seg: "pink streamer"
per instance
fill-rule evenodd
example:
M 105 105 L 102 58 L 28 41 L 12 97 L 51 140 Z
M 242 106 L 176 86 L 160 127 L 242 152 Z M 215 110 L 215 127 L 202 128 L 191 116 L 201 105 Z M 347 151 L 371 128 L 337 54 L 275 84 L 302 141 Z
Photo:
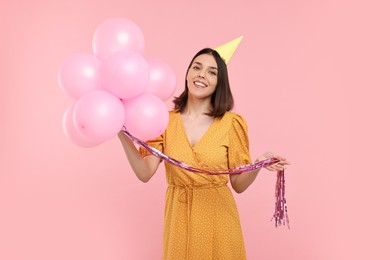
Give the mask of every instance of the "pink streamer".
M 275 219 L 275 227 L 282 225 L 286 225 L 287 223 L 287 227 L 290 228 L 288 215 L 287 212 L 287 203 L 285 197 L 285 181 L 284 170 L 280 171 L 278 171 L 277 175 L 277 179 L 275 187 L 275 212 L 272 219 Z
M 186 164 L 168 156 L 163 153 L 155 148 L 150 146 L 146 143 L 135 137 L 130 134 L 125 128 L 121 131 L 132 140 L 145 149 L 154 155 L 170 163 L 188 171 L 195 173 L 205 173 L 210 175 L 233 174 L 239 174 L 245 172 L 252 171 L 258 169 L 262 167 L 266 167 L 278 162 L 280 160 L 274 157 L 259 161 L 249 164 L 243 165 L 225 170 L 200 169 Z M 285 182 L 284 171 L 278 171 L 277 175 L 277 179 L 275 189 L 275 211 L 272 219 L 275 219 L 275 227 L 280 226 L 281 224 L 289 226 L 289 221 L 287 213 L 287 205 L 285 197 Z

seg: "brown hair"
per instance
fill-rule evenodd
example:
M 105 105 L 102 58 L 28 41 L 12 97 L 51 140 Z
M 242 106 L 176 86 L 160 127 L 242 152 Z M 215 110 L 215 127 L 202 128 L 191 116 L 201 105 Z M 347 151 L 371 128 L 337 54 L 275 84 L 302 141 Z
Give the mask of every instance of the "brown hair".
M 205 114 L 214 117 L 222 117 L 226 112 L 231 110 L 234 106 L 234 102 L 229 83 L 227 67 L 225 62 L 218 53 L 218 52 L 210 48 L 204 48 L 197 53 L 193 58 L 190 63 L 187 69 L 186 76 L 187 77 L 188 72 L 195 58 L 203 54 L 210 54 L 215 58 L 218 68 L 217 84 L 216 89 L 212 95 L 211 99 L 212 111 Z M 187 104 L 188 94 L 188 89 L 187 80 L 185 80 L 185 89 L 180 96 L 176 97 L 173 101 L 175 110 L 179 112 L 183 112 Z

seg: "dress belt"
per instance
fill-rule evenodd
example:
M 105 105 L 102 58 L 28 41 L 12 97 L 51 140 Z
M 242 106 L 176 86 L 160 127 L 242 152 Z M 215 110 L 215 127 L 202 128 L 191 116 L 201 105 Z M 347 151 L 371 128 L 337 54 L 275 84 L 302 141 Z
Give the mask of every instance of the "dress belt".
M 190 191 L 196 189 L 206 189 L 217 188 L 228 185 L 227 184 L 227 182 L 219 182 L 215 183 L 210 183 L 194 185 L 176 184 L 168 184 L 169 187 L 183 189 L 179 196 L 179 202 L 183 203 L 187 203 L 187 236 L 186 255 L 186 259 L 188 260 L 189 258 L 189 251 L 190 229 L 190 220 L 191 212 L 192 204 L 191 206 L 192 201 L 190 198 Z M 183 198 L 184 195 L 184 200 Z

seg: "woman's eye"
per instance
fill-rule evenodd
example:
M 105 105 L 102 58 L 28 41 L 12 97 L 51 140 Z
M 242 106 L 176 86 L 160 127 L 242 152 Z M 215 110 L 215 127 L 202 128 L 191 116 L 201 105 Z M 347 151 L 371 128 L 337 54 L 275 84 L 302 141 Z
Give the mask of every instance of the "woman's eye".
M 193 65 L 193 69 L 198 70 L 200 69 L 199 66 L 195 65 L 194 67 Z
M 214 71 L 210 71 L 209 73 L 214 76 L 216 76 L 218 74 Z

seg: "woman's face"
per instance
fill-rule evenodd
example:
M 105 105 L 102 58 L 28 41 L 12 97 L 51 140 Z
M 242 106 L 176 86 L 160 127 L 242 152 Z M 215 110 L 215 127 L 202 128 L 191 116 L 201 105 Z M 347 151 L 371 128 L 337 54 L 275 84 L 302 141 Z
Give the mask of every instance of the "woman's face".
M 191 96 L 199 99 L 203 99 L 211 97 L 215 90 L 217 85 L 218 73 L 218 69 L 217 64 L 214 57 L 210 54 L 202 54 L 195 58 L 188 71 L 186 79 L 189 92 Z

